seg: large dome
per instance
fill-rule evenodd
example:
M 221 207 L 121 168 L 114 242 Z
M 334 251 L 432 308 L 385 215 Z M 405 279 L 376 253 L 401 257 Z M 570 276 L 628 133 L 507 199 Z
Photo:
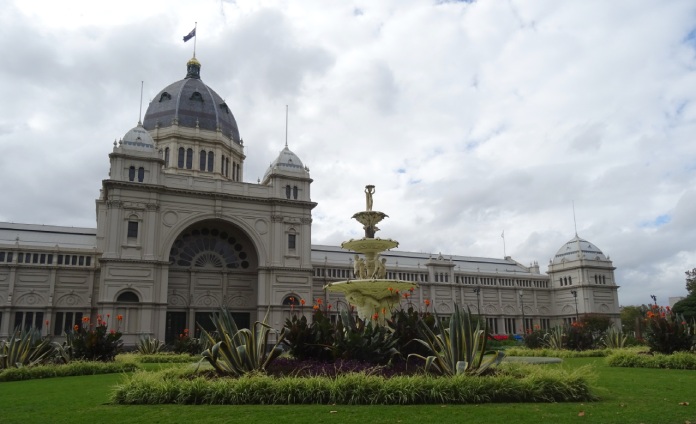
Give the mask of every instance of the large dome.
M 608 260 L 601 250 L 589 242 L 576 235 L 575 237 L 563 245 L 558 251 L 554 257 L 553 264 L 559 264 L 563 262 L 579 260 L 579 259 L 588 260 L 606 261 Z
M 193 58 L 187 62 L 187 74 L 184 79 L 171 84 L 158 93 L 148 106 L 143 123 L 144 128 L 150 131 L 158 126 L 162 128 L 171 126 L 177 123 L 180 126 L 194 128 L 198 127 L 203 130 L 216 131 L 220 129 L 222 133 L 237 143 L 241 143 L 236 121 L 231 111 L 223 99 L 213 90 L 200 80 L 200 64 L 197 59 Z

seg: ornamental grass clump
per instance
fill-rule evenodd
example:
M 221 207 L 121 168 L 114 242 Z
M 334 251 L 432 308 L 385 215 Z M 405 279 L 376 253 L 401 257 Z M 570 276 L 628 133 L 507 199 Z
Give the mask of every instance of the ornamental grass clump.
M 133 372 L 140 367 L 132 362 L 108 362 L 108 363 L 92 361 L 74 361 L 67 364 L 47 364 L 30 367 L 12 368 L 0 371 L 0 382 L 60 377 L 103 374 L 114 373 Z
M 274 330 L 267 322 L 269 310 L 267 311 L 263 321 L 256 321 L 250 329 L 245 328 L 239 329 L 229 311 L 224 309 L 219 313 L 212 314 L 212 321 L 215 327 L 215 332 L 211 334 L 202 328 L 202 338 L 206 339 L 212 346 L 202 353 L 202 358 L 199 363 L 205 360 L 212 366 L 219 375 L 241 376 L 253 372 L 262 372 L 276 358 L 281 354 L 282 350 L 279 346 L 286 334 L 282 331 L 278 336 L 275 344 L 267 351 L 270 335 Z
M 690 370 L 696 370 L 696 354 L 689 352 L 675 352 L 671 354 L 662 354 L 656 353 L 652 354 L 648 354 L 632 351 L 617 351 L 607 357 L 606 361 L 609 366 L 616 367 L 649 368 L 679 369 Z
M 490 371 L 501 362 L 505 355 L 503 351 L 486 351 L 487 335 L 486 330 L 481 325 L 482 321 L 478 320 L 474 328 L 469 313 L 460 310 L 456 303 L 455 310 L 450 319 L 448 328 L 444 328 L 439 317 L 435 314 L 436 320 L 438 324 L 437 333 L 426 324 L 420 321 L 421 338 L 416 340 L 430 350 L 429 357 L 417 354 L 410 354 L 408 358 L 414 357 L 425 361 L 424 367 L 426 371 L 433 371 L 450 376 L 464 374 L 481 375 Z

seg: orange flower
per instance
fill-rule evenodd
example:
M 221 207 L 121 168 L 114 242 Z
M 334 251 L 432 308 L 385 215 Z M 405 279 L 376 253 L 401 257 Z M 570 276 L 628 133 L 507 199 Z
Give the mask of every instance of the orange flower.
M 414 289 L 414 287 L 410 287 L 408 290 L 412 293 L 413 293 Z
M 118 321 L 122 321 L 123 320 L 123 316 L 119 314 L 118 316 L 117 314 L 117 319 Z
M 185 329 L 183 330 L 184 334 L 188 334 L 189 332 L 189 330 L 187 329 Z
M 317 310 L 319 310 L 319 305 L 313 305 L 313 309 L 316 311 Z
M 322 304 L 323 300 L 321 298 L 317 298 L 316 301 L 317 304 L 320 305 Z
M 387 289 L 391 292 L 394 290 L 392 289 L 394 288 L 390 287 Z
M 75 332 L 76 331 L 79 331 L 79 327 L 76 323 L 73 328 Z
M 303 307 L 304 306 L 306 302 L 304 301 L 306 300 L 302 299 L 301 298 L 300 303 Z
M 332 304 L 329 303 L 327 306 L 329 310 L 332 308 Z
M 423 302 L 425 303 L 426 307 L 430 306 L 431 302 L 429 299 L 427 299 Z
M 399 294 L 399 290 L 396 290 L 395 293 L 397 296 Z
M 85 323 L 89 322 L 90 318 L 89 320 L 89 317 L 84 317 L 83 316 L 82 321 Z
M 378 320 L 379 316 L 376 312 L 372 317 L 374 321 L 375 320 Z
M 409 295 L 409 293 L 403 293 L 403 295 L 404 299 L 408 299 Z
M 291 304 L 294 303 L 295 299 L 294 297 L 290 297 L 289 300 Z

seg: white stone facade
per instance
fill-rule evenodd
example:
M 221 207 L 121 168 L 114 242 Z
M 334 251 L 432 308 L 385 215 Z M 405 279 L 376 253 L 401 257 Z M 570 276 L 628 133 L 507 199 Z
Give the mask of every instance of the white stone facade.
M 185 328 L 196 329 L 196 322 L 206 325 L 210 313 L 224 307 L 230 309 L 242 324 L 250 324 L 271 308 L 271 324 L 280 328 L 290 312 L 289 297 L 306 300 L 308 309 L 318 297 L 335 309 L 346 302 L 338 295 L 325 292 L 325 283 L 353 278 L 352 253 L 333 246 L 311 246 L 311 212 L 316 204 L 311 200 L 309 171 L 286 145 L 259 184 L 243 182 L 244 147 L 233 117 L 219 117 L 230 112 L 213 91 L 197 80 L 194 89 L 209 92 L 162 92 L 151 104 L 144 122 L 128 132 L 109 156 L 111 167 L 96 203 L 96 229 L 0 223 L 0 338 L 5 338 L 18 326 L 36 325 L 45 333 L 59 337 L 83 317 L 109 316 L 110 326 L 116 325 L 115 315 L 123 315 L 121 326 L 126 344 L 132 344 L 143 334 L 170 341 Z M 548 275 L 540 273 L 537 263 L 527 268 L 508 257 L 504 259 L 433 255 L 397 251 L 385 252 L 389 278 L 418 282 L 420 287 L 409 301 L 417 308 L 424 309 L 426 298 L 439 313 L 448 314 L 457 302 L 485 315 L 494 333 L 519 333 L 524 328 L 552 326 L 586 313 L 602 313 L 618 320 L 619 310 L 613 263 L 587 242 L 576 237 L 564 246 L 550 265 Z M 188 78 L 199 78 L 200 64 L 190 60 Z M 211 110 L 200 109 L 200 126 L 195 101 Z M 180 82 L 168 86 L 173 88 L 187 86 Z M 184 94 L 193 106 L 179 100 Z M 172 109 L 165 102 L 178 101 Z

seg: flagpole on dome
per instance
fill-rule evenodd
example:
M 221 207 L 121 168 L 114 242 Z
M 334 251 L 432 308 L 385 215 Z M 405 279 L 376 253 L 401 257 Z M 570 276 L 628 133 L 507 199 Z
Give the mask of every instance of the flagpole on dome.
M 196 51 L 197 39 L 196 35 L 197 29 L 197 22 L 195 22 L 194 29 L 194 47 L 193 56 L 195 59 L 196 55 Z

